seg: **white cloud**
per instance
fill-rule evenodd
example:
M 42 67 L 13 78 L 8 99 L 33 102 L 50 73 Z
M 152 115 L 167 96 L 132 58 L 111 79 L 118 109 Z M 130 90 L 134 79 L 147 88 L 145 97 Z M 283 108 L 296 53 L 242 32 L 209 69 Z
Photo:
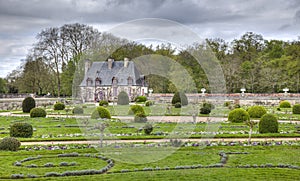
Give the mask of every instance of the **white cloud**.
M 5 72 L 9 72 L 19 64 L 19 60 L 26 57 L 27 51 L 35 40 L 36 34 L 46 27 L 60 26 L 64 24 L 77 22 L 91 25 L 102 31 L 108 30 L 115 25 L 123 22 L 141 18 L 163 18 L 173 20 L 188 26 L 202 38 L 211 38 L 218 37 L 230 40 L 237 38 L 247 31 L 253 31 L 262 35 L 267 38 L 288 39 L 296 39 L 299 34 L 300 20 L 300 2 L 297 0 L 254 0 L 250 1 L 238 0 L 225 1 L 223 0 L 192 0 L 188 1 L 182 0 L 157 0 L 153 1 L 141 0 L 103 0 L 99 1 L 95 0 L 50 0 L 46 1 L 42 0 L 0 0 L 0 67 L 1 77 L 5 76 Z

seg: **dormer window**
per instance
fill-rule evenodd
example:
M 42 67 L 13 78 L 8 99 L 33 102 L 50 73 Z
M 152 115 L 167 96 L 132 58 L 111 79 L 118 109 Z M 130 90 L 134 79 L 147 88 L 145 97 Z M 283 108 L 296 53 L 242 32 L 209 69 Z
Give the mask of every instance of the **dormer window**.
M 100 73 L 99 69 L 96 73 L 96 76 L 99 77 L 100 77 Z
M 112 85 L 116 86 L 118 83 L 118 81 L 116 77 L 113 77 L 112 80 Z
M 93 86 L 93 80 L 91 78 L 87 78 L 86 82 L 87 86 Z
M 133 79 L 130 77 L 128 77 L 127 82 L 130 87 L 133 83 Z
M 95 86 L 100 86 L 101 84 L 101 80 L 98 76 L 95 80 Z

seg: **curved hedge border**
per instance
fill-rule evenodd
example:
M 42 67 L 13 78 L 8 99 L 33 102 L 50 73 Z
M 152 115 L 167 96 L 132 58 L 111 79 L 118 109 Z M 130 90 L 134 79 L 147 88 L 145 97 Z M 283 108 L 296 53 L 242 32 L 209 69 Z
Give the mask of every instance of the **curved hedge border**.
M 61 173 L 55 172 L 48 172 L 43 175 L 44 176 L 39 176 L 32 174 L 27 174 L 29 175 L 25 176 L 22 174 L 12 174 L 10 178 L 13 179 L 28 178 L 49 177 L 56 177 L 75 176 L 90 175 L 97 174 L 101 174 L 105 173 L 111 168 L 115 165 L 114 164 L 113 160 L 107 158 L 100 155 L 96 155 L 86 154 L 81 155 L 75 152 L 74 153 L 58 154 L 57 157 L 87 157 L 100 159 L 107 162 L 106 166 L 98 170 L 96 169 L 78 170 L 70 171 L 66 171 Z M 24 160 L 14 162 L 13 166 L 22 166 L 22 163 L 29 161 L 43 158 L 42 156 L 38 156 L 36 157 L 30 157 L 23 159 Z M 41 167 L 34 164 L 33 164 L 25 166 L 28 168 L 37 168 Z M 66 162 L 62 162 L 58 165 L 58 167 L 63 166 L 67 166 L 71 165 Z M 46 163 L 43 167 L 52 167 L 55 166 L 51 163 Z M 48 166 L 45 165 L 49 164 L 48 165 Z M 65 164 L 67 163 L 68 165 Z

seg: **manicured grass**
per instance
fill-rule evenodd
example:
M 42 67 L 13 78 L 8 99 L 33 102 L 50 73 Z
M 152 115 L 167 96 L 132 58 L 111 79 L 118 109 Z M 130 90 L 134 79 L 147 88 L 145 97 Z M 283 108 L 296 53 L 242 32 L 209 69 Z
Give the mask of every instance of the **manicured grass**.
M 117 180 L 128 181 L 136 181 L 140 180 L 153 181 L 168 181 L 179 180 L 194 181 L 205 180 L 209 181 L 213 180 L 220 181 L 229 181 L 227 180 L 236 181 L 244 180 L 251 181 L 263 180 L 270 181 L 278 180 L 291 181 L 298 180 L 300 179 L 298 170 L 278 169 L 274 168 L 254 169 L 246 169 L 238 168 L 240 169 L 228 168 L 223 168 L 221 169 L 217 168 L 212 169 L 206 169 L 184 170 L 156 171 L 125 173 L 111 174 L 95 175 L 80 177 L 75 177 L 61 178 L 58 180 L 84 180 L 86 177 L 89 180 L 98 180 L 113 181 Z M 58 178 L 41 178 L 38 180 L 55 180 Z
M 152 123 L 154 128 L 151 135 L 145 135 L 143 131 L 143 127 L 146 123 L 135 123 L 131 121 L 105 120 L 108 125 L 105 131 L 105 139 L 155 139 L 162 138 L 173 133 L 182 137 L 200 138 L 204 135 L 210 134 L 218 138 L 247 138 L 248 136 L 249 128 L 243 123 L 199 123 L 195 124 L 189 123 L 180 123 L 166 122 Z M 20 140 L 25 141 L 61 140 L 76 140 L 95 139 L 99 139 L 100 130 L 93 129 L 93 126 L 98 123 L 104 120 L 97 120 L 89 119 L 87 126 L 82 122 L 87 119 L 63 118 L 40 118 L 18 117 L 0 117 L 1 126 L 0 129 L 0 136 L 1 138 L 9 136 L 9 128 L 11 124 L 18 122 L 26 122 L 33 125 L 34 133 L 32 138 L 20 138 Z M 279 123 L 279 133 L 269 134 L 258 134 L 258 124 L 254 128 L 252 137 L 299 137 L 299 125 L 287 123 Z
M 109 147 L 102 149 L 94 149 L 90 148 L 86 149 L 52 150 L 29 151 L 21 150 L 17 152 L 0 151 L 0 162 L 1 166 L 0 173 L 2 177 L 9 177 L 13 174 L 18 174 L 22 173 L 26 176 L 27 174 L 44 175 L 48 172 L 52 171 L 56 172 L 71 171 L 85 169 L 98 169 L 105 166 L 105 162 L 96 158 L 82 157 L 57 157 L 57 154 L 77 152 L 80 154 L 89 153 L 93 154 L 106 153 L 103 155 L 114 160 L 115 165 L 107 174 L 70 177 L 38 178 L 37 180 L 126 180 L 220 180 L 239 180 L 242 178 L 246 180 L 300 180 L 299 170 L 295 169 L 281 168 L 237 168 L 238 166 L 247 164 L 251 165 L 272 164 L 272 165 L 285 164 L 300 166 L 300 159 L 298 155 L 300 146 L 213 146 L 211 147 L 183 147 L 174 152 L 164 155 L 162 151 L 169 151 L 163 147 L 145 147 L 140 154 L 140 160 L 136 160 L 135 163 L 121 162 L 119 157 L 127 157 L 130 159 L 130 150 L 136 154 L 133 148 L 126 147 L 118 148 Z M 227 163 L 222 168 L 208 168 L 186 169 L 175 170 L 176 166 L 186 166 L 199 165 L 206 166 L 220 162 L 219 152 L 228 153 L 229 157 Z M 50 162 L 57 165 L 63 162 L 76 162 L 76 166 L 65 166 L 28 168 L 24 166 L 35 164 L 39 166 Z M 39 154 L 42 158 L 22 163 L 23 166 L 19 167 L 12 165 L 15 161 L 30 157 L 35 157 Z M 162 168 L 168 167 L 172 170 L 156 170 L 157 167 Z M 153 171 L 143 171 L 144 168 L 153 168 Z M 229 152 L 235 153 L 239 152 L 248 154 L 229 154 Z M 119 173 L 123 170 L 128 170 L 128 173 Z M 105 151 L 104 149 L 109 149 L 110 153 Z M 164 156 L 159 159 L 155 159 L 159 156 Z M 150 163 L 150 158 L 154 158 Z

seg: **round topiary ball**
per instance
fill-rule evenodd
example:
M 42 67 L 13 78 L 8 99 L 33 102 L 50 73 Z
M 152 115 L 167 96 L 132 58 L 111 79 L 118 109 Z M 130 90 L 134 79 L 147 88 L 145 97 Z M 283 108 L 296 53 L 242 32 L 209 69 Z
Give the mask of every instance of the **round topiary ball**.
M 253 118 L 260 118 L 265 114 L 267 113 L 266 109 L 262 106 L 253 106 L 249 108 L 248 111 L 250 117 Z
M 250 120 L 250 117 L 248 112 L 241 108 L 236 108 L 238 109 L 235 109 L 231 111 L 230 112 L 228 116 L 228 121 L 235 123 L 239 123 L 244 122 Z
M 120 105 L 128 105 L 129 103 L 129 98 L 128 94 L 124 91 L 121 91 L 118 96 L 118 99 L 117 104 Z
M 286 101 L 281 101 L 279 107 L 282 108 L 291 108 L 291 106 L 290 102 Z
M 109 105 L 108 101 L 104 100 L 100 100 L 102 101 L 99 101 L 99 106 L 108 106 Z
M 84 109 L 81 107 L 74 107 L 72 111 L 73 114 L 83 114 L 84 113 Z
M 150 106 L 154 105 L 154 101 L 146 101 L 145 104 L 145 106 L 149 107 Z
M 138 113 L 142 113 L 145 114 L 144 108 L 142 106 L 138 105 L 131 105 L 129 111 L 129 115 L 134 115 Z
M 146 124 L 143 128 L 144 132 L 146 135 L 150 135 L 153 130 L 153 126 L 150 124 Z
M 180 92 L 176 92 L 173 97 L 171 102 L 172 102 L 173 105 L 177 103 L 177 102 L 181 103 L 182 106 L 188 105 L 188 101 L 187 97 L 184 93 Z
M 32 137 L 33 133 L 33 129 L 32 125 L 31 125 L 27 123 L 17 123 L 13 124 L 10 128 L 10 136 L 13 137 L 17 137 L 28 138 Z
M 292 110 L 293 114 L 300 114 L 300 104 L 296 104 L 294 105 Z
M 270 114 L 266 114 L 262 116 L 259 123 L 259 132 L 262 133 L 278 133 L 278 123 L 277 119 L 274 115 Z
M 207 107 L 203 107 L 201 108 L 200 109 L 200 114 L 210 114 L 211 110 L 211 108 Z
M 21 145 L 20 141 L 18 139 L 11 137 L 5 137 L 7 138 L 3 138 L 0 143 L 0 150 L 6 150 L 13 151 L 17 151 Z
M 147 101 L 147 97 L 145 96 L 139 96 L 135 98 L 135 102 L 143 102 Z
M 61 102 L 56 102 L 54 105 L 54 110 L 64 110 L 65 109 L 65 105 Z
M 93 112 L 91 116 L 92 119 L 104 118 L 111 119 L 111 117 L 110 113 L 105 107 L 99 106 L 93 111 Z
M 47 114 L 45 110 L 41 108 L 33 108 L 30 112 L 30 117 L 33 117 L 31 118 L 36 117 L 46 117 L 46 113 Z
M 30 97 L 27 97 L 23 100 L 22 105 L 22 111 L 25 113 L 30 113 L 30 110 L 34 108 L 35 108 L 36 104 L 34 98 Z

